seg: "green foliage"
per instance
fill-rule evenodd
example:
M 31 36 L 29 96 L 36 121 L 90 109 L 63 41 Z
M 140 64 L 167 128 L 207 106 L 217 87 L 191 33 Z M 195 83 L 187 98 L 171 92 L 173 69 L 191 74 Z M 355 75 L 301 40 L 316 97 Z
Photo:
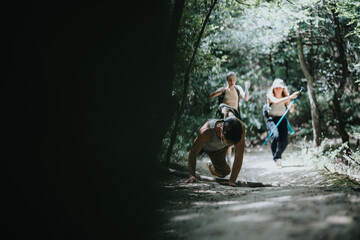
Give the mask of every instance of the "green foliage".
M 235 71 L 238 77 L 237 84 L 244 87 L 244 81 L 251 81 L 250 100 L 241 107 L 241 116 L 247 128 L 246 139 L 250 144 L 261 144 L 266 136 L 266 129 L 262 109 L 263 105 L 266 101 L 266 93 L 274 78 L 284 78 L 291 94 L 307 84 L 299 63 L 296 42 L 296 38 L 299 33 L 303 35 L 305 56 L 314 56 L 309 59 L 315 79 L 314 90 L 318 100 L 323 137 L 337 138 L 338 134 L 335 130 L 335 121 L 331 107 L 333 95 L 338 86 L 338 81 L 341 77 L 341 67 L 334 41 L 334 24 L 331 12 L 332 5 L 326 0 L 261 1 L 219 0 L 211 16 L 196 56 L 190 77 L 190 83 L 185 110 L 181 119 L 178 135 L 171 160 L 182 161 L 186 159 L 187 153 L 199 129 L 207 119 L 215 117 L 218 100 L 209 98 L 210 93 L 219 87 L 226 85 L 226 72 Z M 341 33 L 345 38 L 345 47 L 349 65 L 349 73 L 344 92 L 340 101 L 348 131 L 354 136 L 360 124 L 359 106 L 360 102 L 359 80 L 360 70 L 359 63 L 360 55 L 358 27 L 359 21 L 359 5 L 356 1 L 342 0 L 336 2 L 335 9 L 340 15 Z M 180 101 L 183 93 L 183 80 L 199 33 L 211 1 L 186 1 L 179 31 L 175 69 L 176 73 L 173 92 L 174 97 Z M 287 116 L 296 133 L 290 140 L 312 139 L 312 131 L 310 103 L 305 91 L 296 103 L 296 111 Z M 170 129 L 163 142 L 163 149 L 167 148 Z
M 346 24 L 349 27 L 353 29 L 347 33 L 345 37 L 348 37 L 352 35 L 355 35 L 360 38 L 360 3 L 359 1 L 349 0 L 340 0 L 336 1 L 330 0 L 326 0 L 327 4 L 336 3 L 334 4 L 336 5 L 331 7 L 335 9 L 335 11 L 341 15 L 339 16 L 349 20 Z
M 329 139 L 325 138 L 321 143 L 320 147 L 316 148 L 311 147 L 310 143 L 303 142 L 301 148 L 300 152 L 296 152 L 288 153 L 284 154 L 285 158 L 292 159 L 296 159 L 302 161 L 305 165 L 314 167 L 322 170 L 326 170 L 332 173 L 336 173 L 349 176 L 351 178 L 359 182 L 360 180 L 360 149 L 353 150 L 352 151 L 347 142 L 339 146 L 337 146 L 330 141 Z

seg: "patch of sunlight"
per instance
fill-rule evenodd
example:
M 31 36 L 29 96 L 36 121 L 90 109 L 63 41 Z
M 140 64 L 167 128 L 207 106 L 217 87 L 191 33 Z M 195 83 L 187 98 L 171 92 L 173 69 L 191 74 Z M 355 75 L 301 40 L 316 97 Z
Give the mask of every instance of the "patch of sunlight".
M 277 197 L 266 199 L 269 201 L 273 201 L 277 202 L 278 201 L 282 202 L 283 201 L 287 201 L 291 200 L 292 196 L 280 196 L 282 197 Z
M 208 190 L 200 190 L 196 192 L 199 193 L 203 193 L 216 194 L 217 192 L 218 191 Z
M 232 206 L 227 208 L 228 211 L 236 211 L 250 209 L 256 209 L 265 208 L 273 206 L 278 205 L 278 203 L 267 201 L 260 201 L 262 202 L 258 202 L 246 204 Z
M 222 201 L 217 203 L 219 204 L 217 205 L 226 205 L 235 204 L 242 203 L 239 201 Z
M 324 229 L 328 227 L 328 223 L 324 222 L 312 222 L 311 225 L 313 229 L 317 229 L 319 230 Z
M 281 168 L 276 168 L 277 171 L 283 173 L 296 173 L 303 172 L 307 170 L 311 170 L 311 168 L 309 167 L 296 167 L 283 165 Z M 312 173 L 310 174 L 315 175 L 318 173 L 314 172 L 316 173 Z
M 360 202 L 360 197 L 350 196 L 349 199 L 349 201 L 353 203 L 357 203 Z
M 193 205 L 200 206 L 218 206 L 225 205 L 238 204 L 242 202 L 238 201 L 228 201 L 212 202 L 207 202 L 201 201 L 203 202 L 194 202 Z
M 277 168 L 274 162 L 272 161 L 261 161 L 256 162 L 252 162 L 250 166 L 250 164 L 246 164 L 246 162 L 244 162 L 244 168 L 249 169 L 268 169 L 273 170 Z
M 186 188 L 194 188 L 203 187 L 207 187 L 211 186 L 210 184 L 201 182 L 197 182 L 199 183 L 190 183 L 192 184 L 186 183 L 181 183 L 180 186 Z
M 341 193 L 332 193 L 334 194 L 324 195 L 320 195 L 308 197 L 303 197 L 305 198 L 296 199 L 299 201 L 321 201 L 325 200 L 329 198 L 332 198 L 342 196 L 345 194 Z
M 182 221 L 189 220 L 194 218 L 199 217 L 199 214 L 195 213 L 196 214 L 191 214 L 176 216 L 171 219 L 171 221 Z
M 214 177 L 210 177 L 208 176 L 202 175 L 200 179 L 203 180 L 213 181 L 216 179 Z
M 328 223 L 333 224 L 345 225 L 348 224 L 352 223 L 353 219 L 350 217 L 346 216 L 330 215 L 332 216 L 328 216 L 325 221 Z
M 177 232 L 173 229 L 168 229 L 170 230 L 166 230 L 165 233 L 169 234 Z
M 269 221 L 273 219 L 272 217 L 267 215 L 253 214 L 244 214 L 246 215 L 241 215 L 232 217 L 228 219 L 228 221 L 233 222 L 265 222 Z

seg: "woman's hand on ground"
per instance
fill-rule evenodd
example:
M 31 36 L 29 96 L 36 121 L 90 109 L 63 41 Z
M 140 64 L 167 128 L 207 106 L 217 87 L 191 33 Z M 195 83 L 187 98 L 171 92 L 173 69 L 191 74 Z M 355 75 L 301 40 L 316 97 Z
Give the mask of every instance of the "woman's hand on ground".
M 194 176 L 190 176 L 188 180 L 187 179 L 186 183 L 190 183 L 199 182 L 197 178 Z

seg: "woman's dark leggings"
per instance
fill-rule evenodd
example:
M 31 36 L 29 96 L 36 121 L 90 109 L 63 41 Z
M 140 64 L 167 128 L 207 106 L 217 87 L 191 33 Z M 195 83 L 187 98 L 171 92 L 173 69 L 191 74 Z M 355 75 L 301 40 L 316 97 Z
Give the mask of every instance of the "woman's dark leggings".
M 275 130 L 272 136 L 271 143 L 271 148 L 273 156 L 273 160 L 276 162 L 279 159 L 281 159 L 281 156 L 288 144 L 288 137 L 287 120 L 284 118 Z M 269 116 L 266 121 L 266 124 L 269 135 L 274 129 L 281 117 L 277 117 Z

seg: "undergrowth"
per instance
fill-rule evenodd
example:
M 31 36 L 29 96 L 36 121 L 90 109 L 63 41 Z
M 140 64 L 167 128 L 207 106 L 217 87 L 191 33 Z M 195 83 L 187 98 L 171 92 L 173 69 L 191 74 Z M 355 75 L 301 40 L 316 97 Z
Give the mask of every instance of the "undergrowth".
M 333 146 L 330 144 L 328 139 L 324 139 L 319 147 L 315 148 L 311 146 L 311 143 L 305 142 L 302 143 L 300 153 L 298 152 L 287 153 L 287 158 L 292 159 L 297 159 L 302 161 L 304 165 L 311 166 L 317 169 L 326 170 L 332 173 L 337 174 L 347 175 L 350 179 L 360 183 L 360 150 L 358 149 L 352 150 L 347 143 L 345 143 L 339 146 Z

